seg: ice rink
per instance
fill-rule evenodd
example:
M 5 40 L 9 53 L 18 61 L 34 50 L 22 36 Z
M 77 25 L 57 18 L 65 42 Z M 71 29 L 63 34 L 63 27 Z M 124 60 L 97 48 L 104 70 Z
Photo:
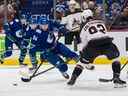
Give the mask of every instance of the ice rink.
M 96 69 L 93 71 L 84 70 L 83 72 L 78 79 L 75 85 L 73 86 L 69 86 L 66 84 L 68 80 L 65 80 L 61 75 L 57 69 L 54 69 L 47 72 L 46 73 L 32 79 L 31 82 L 25 83 L 20 80 L 19 71 L 19 69 L 17 68 L 0 68 L 0 96 L 128 96 L 128 87 L 124 88 L 114 88 L 112 82 L 106 83 L 102 83 L 97 80 L 101 77 L 107 78 L 111 78 L 112 76 L 111 65 L 96 65 Z M 122 71 L 121 76 L 122 79 L 128 81 L 126 73 L 127 68 L 128 69 L 127 65 L 126 68 Z M 74 65 L 70 65 L 69 68 L 68 72 L 71 76 L 71 73 L 74 67 Z M 45 66 L 42 66 L 41 70 L 43 70 L 49 67 L 51 67 L 47 65 L 43 65 Z M 13 85 L 17 84 L 17 86 L 15 86 Z

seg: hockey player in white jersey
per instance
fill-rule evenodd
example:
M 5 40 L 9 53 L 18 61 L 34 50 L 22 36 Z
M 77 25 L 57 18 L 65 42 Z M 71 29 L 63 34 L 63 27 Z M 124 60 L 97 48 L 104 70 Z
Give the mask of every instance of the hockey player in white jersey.
M 79 35 L 80 31 L 81 17 L 81 10 L 76 8 L 76 1 L 74 0 L 70 0 L 69 3 L 69 10 L 66 14 L 66 16 L 62 18 L 62 22 L 61 23 L 66 25 L 66 27 L 70 32 L 66 34 L 65 39 L 65 44 L 71 45 L 73 43 L 71 42 L 75 40 L 77 45 L 79 42 L 80 44 L 80 36 Z
M 93 13 L 89 10 L 87 10 L 82 13 L 83 22 L 87 22 L 86 23 L 82 29 L 81 34 L 80 32 L 81 41 L 80 48 L 82 48 L 78 51 L 80 51 L 80 61 L 76 66 L 73 71 L 71 78 L 67 84 L 70 85 L 76 84 L 75 83 L 76 80 L 82 72 L 85 67 L 87 67 L 89 68 L 90 63 L 94 63 L 93 62 L 97 56 L 101 55 L 105 55 L 109 60 L 116 59 L 120 54 L 118 49 L 116 45 L 112 42 L 113 38 L 109 36 L 106 32 L 107 32 L 104 22 L 100 20 L 95 20 L 93 16 Z M 121 85 L 121 86 L 126 84 L 126 82 L 120 79 L 120 62 L 116 60 L 112 62 L 113 78 L 113 83 L 116 85 Z M 94 69 L 94 66 L 90 66 L 90 69 Z

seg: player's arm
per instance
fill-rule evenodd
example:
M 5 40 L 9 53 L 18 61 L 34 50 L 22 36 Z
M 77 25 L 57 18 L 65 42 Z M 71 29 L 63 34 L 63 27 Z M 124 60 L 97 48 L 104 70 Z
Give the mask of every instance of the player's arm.
M 61 24 L 60 22 L 54 21 L 52 25 L 54 25 L 52 26 L 58 28 L 59 31 L 58 31 L 61 37 L 62 34 L 62 36 L 66 34 L 66 33 L 70 31 L 67 29 L 65 24 Z
M 15 38 L 10 34 L 11 30 L 9 24 L 7 23 L 5 23 L 4 26 L 5 33 L 8 39 L 12 41 L 12 42 L 16 42 Z
M 87 40 L 87 33 L 85 29 L 83 27 L 80 34 L 81 42 L 79 45 L 79 51 L 83 51 L 81 50 L 86 46 L 88 41 Z

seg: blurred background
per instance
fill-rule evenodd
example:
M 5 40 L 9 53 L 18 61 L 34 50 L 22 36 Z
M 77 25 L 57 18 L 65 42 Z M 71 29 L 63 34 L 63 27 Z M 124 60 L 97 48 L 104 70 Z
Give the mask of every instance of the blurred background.
M 89 8 L 90 9 L 94 12 L 94 14 L 96 17 L 101 19 L 101 18 L 105 21 L 108 26 L 112 26 L 111 27 L 110 29 L 119 30 L 119 29 L 123 30 L 128 28 L 128 0 L 72 0 L 76 2 L 76 9 L 80 9 L 81 11 Z M 64 16 L 65 16 L 67 12 L 66 11 L 70 10 L 69 5 L 69 3 L 71 0 L 0 0 L 0 5 L 2 5 L 6 3 L 11 3 L 11 4 L 15 2 L 18 7 L 17 11 L 18 9 L 20 13 L 21 14 L 25 16 L 25 18 L 29 19 L 27 18 L 32 14 L 48 14 L 50 16 L 55 18 L 56 16 L 55 10 L 53 10 L 57 8 L 55 7 L 63 6 L 65 12 Z M 2 30 L 2 26 L 0 23 L 0 30 Z

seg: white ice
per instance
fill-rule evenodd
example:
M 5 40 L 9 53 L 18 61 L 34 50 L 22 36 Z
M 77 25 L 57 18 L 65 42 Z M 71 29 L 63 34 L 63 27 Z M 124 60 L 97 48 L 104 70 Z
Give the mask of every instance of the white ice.
M 128 87 L 124 88 L 113 88 L 113 84 L 112 82 L 106 83 L 102 83 L 97 80 L 102 77 L 105 78 L 111 78 L 112 76 L 111 65 L 96 65 L 95 64 L 96 68 L 94 71 L 90 71 L 84 70 L 83 72 L 78 79 L 74 86 L 69 86 L 66 84 L 68 80 L 65 80 L 61 75 L 57 69 L 54 69 L 47 72 L 46 73 L 32 79 L 31 82 L 25 83 L 20 80 L 20 77 L 18 71 L 20 69 L 14 68 L 0 68 L 0 96 L 128 96 Z M 126 71 L 128 69 L 127 67 L 122 71 L 121 76 L 122 79 L 128 81 Z M 74 65 L 70 65 L 69 68 L 68 72 L 71 76 L 72 70 L 73 72 Z M 49 67 L 51 67 L 47 65 L 45 65 L 40 69 L 43 70 Z M 14 86 L 14 84 L 17 84 L 17 86 Z

